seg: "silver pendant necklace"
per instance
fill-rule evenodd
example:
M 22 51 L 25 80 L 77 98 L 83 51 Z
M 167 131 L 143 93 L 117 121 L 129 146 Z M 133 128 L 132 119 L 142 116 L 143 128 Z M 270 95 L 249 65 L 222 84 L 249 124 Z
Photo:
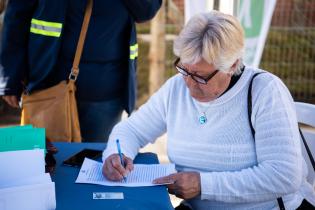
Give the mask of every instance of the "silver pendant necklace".
M 199 122 L 201 125 L 206 123 L 207 121 L 206 113 L 205 112 L 201 112 L 203 113 L 199 116 L 199 119 L 198 117 Z
M 197 102 L 196 106 L 198 113 L 198 120 L 199 124 L 200 124 L 202 125 L 207 123 L 208 119 L 207 120 L 207 116 L 206 114 L 211 105 L 210 103 L 204 110 L 200 112 L 198 108 L 198 104 L 199 105 Z

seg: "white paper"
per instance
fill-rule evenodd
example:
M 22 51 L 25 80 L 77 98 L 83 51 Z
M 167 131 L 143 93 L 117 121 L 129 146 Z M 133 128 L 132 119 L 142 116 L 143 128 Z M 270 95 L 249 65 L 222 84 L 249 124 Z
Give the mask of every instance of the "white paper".
M 102 163 L 86 158 L 85 158 L 76 181 L 76 183 L 84 183 L 97 184 L 109 186 L 125 186 L 129 187 L 146 186 L 152 186 L 157 185 L 152 183 L 153 180 L 176 172 L 174 164 L 134 164 L 134 169 L 126 178 L 126 183 L 124 180 L 120 181 L 110 181 L 105 178 L 102 174 Z
M 16 151 L 0 152 L 0 169 L 4 171 L 0 175 L 0 210 L 52 210 L 56 208 L 55 185 L 51 180 L 50 174 L 45 173 L 45 167 L 44 150 L 40 149 L 34 150 L 22 150 Z
M 53 210 L 56 208 L 55 187 L 54 182 L 47 182 L 49 183 L 38 184 L 26 185 L 15 187 L 0 189 L 0 209 L 3 210 Z
M 16 180 L 14 180 L 13 184 L 12 182 L 4 183 L 0 189 L 12 187 L 15 187 L 24 185 L 41 184 L 47 183 L 51 182 L 51 178 L 49 173 L 39 175 L 30 177 L 26 177 L 22 179 Z
M 18 151 L 0 152 L 0 167 L 1 171 L 3 171 L 0 175 L 0 188 L 6 187 L 9 185 L 16 186 L 15 182 L 19 182 L 24 179 L 26 179 L 30 177 L 39 176 L 43 175 L 45 173 L 45 169 L 44 150 L 40 149 L 36 150 L 22 150 Z

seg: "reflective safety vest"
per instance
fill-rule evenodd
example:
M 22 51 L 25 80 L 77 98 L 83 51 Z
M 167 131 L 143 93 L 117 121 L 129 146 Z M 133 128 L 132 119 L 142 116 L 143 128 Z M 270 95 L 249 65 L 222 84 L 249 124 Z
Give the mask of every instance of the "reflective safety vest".
M 30 92 L 39 89 L 45 88 L 44 81 L 55 69 L 60 51 L 63 30 L 65 22 L 67 9 L 67 0 L 21 0 L 17 1 L 8 1 L 7 8 L 4 19 L 0 59 L 0 95 L 21 95 L 23 88 Z M 131 113 L 135 106 L 136 94 L 136 65 L 138 53 L 138 46 L 136 36 L 135 22 L 142 22 L 151 19 L 156 13 L 161 6 L 162 0 L 132 0 L 121 0 L 130 13 L 130 23 L 131 27 L 130 31 L 129 48 L 128 82 L 124 99 L 124 107 L 127 112 Z M 23 87 L 22 83 L 26 81 L 26 87 Z M 78 1 L 78 3 L 85 4 L 85 1 Z
M 61 35 L 63 25 L 62 23 L 45 21 L 43 20 L 39 20 L 34 18 L 31 20 L 31 24 L 30 31 L 32 33 L 37 34 L 45 36 L 60 37 Z M 130 46 L 130 59 L 136 59 L 138 56 L 138 45 L 137 43 Z

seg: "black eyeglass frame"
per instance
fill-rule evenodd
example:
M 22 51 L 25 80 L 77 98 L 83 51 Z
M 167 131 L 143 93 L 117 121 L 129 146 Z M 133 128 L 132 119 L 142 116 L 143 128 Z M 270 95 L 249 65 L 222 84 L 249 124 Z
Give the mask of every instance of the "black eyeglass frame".
M 180 58 L 177 58 L 174 63 L 174 67 L 176 68 L 178 72 L 185 76 L 189 76 L 195 81 L 198 83 L 206 85 L 210 79 L 212 79 L 219 71 L 220 70 L 216 70 L 210 74 L 210 75 L 205 78 L 199 75 L 192 73 L 188 72 L 187 70 L 183 68 L 178 66 L 178 64 L 180 60 Z

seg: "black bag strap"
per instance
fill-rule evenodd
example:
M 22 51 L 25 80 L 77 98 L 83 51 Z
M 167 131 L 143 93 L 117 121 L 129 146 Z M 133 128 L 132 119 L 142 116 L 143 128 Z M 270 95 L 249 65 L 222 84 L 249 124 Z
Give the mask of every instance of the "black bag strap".
M 306 151 L 309 157 L 311 163 L 314 170 L 315 172 L 315 162 L 311 152 L 308 145 L 302 132 L 300 128 L 299 129 L 300 135 L 304 144 Z
M 254 78 L 260 74 L 265 72 L 258 72 L 260 73 L 255 73 L 251 79 L 249 86 L 248 93 L 248 117 L 249 123 L 254 140 L 255 142 L 255 131 L 252 124 L 251 120 L 252 108 L 252 86 Z M 308 155 L 314 170 L 315 172 L 315 163 L 314 159 L 310 150 L 303 134 L 300 128 L 299 127 L 299 132 L 303 143 L 305 147 L 306 151 Z M 283 200 L 280 196 L 277 200 L 280 210 L 285 210 L 285 208 Z
M 249 123 L 252 133 L 254 139 L 255 141 L 255 131 L 252 125 L 251 119 L 252 107 L 252 93 L 251 95 L 252 89 L 252 84 L 255 77 L 260 74 L 265 72 L 260 72 L 255 74 L 254 74 L 250 82 L 249 88 L 248 91 L 248 115 Z M 314 157 L 313 157 L 308 145 L 302 132 L 299 126 L 299 132 L 303 143 L 305 147 L 307 153 L 309 157 L 311 163 L 314 170 L 315 172 L 315 162 Z
M 256 73 L 252 76 L 249 86 L 247 98 L 248 98 L 247 101 L 248 113 L 248 117 L 250 128 L 254 139 L 255 141 L 255 131 L 252 124 L 251 120 L 252 106 L 252 96 L 251 91 L 252 93 L 252 87 L 253 81 L 255 77 L 262 73 L 265 73 L 263 72 L 258 72 L 260 73 Z
M 265 72 L 258 72 L 260 73 L 255 73 L 251 79 L 249 86 L 248 93 L 248 98 L 247 102 L 248 106 L 248 117 L 249 123 L 253 137 L 253 138 L 255 142 L 255 131 L 252 124 L 251 120 L 252 108 L 252 93 L 251 95 L 252 90 L 252 86 L 254 78 L 260 74 Z M 280 196 L 279 198 L 277 198 L 278 205 L 280 210 L 285 210 L 285 208 L 283 200 Z

